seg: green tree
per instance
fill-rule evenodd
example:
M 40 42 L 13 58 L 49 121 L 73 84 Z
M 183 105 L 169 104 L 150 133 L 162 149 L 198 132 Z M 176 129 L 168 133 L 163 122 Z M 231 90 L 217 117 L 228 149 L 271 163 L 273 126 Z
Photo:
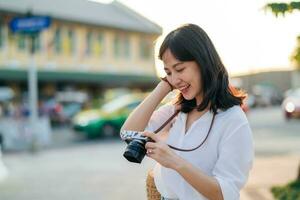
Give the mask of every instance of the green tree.
M 275 198 L 281 200 L 293 200 L 300 199 L 300 165 L 299 163 L 298 170 L 298 174 L 295 180 L 288 184 L 283 186 L 276 186 L 271 189 L 272 192 Z M 293 2 L 285 3 L 269 3 L 265 5 L 265 10 L 271 10 L 271 11 L 277 18 L 280 14 L 284 17 L 286 13 L 292 13 L 297 10 L 300 11 L 300 1 L 291 1 Z M 300 34 L 297 38 L 297 45 L 294 51 L 291 56 L 291 61 L 295 63 L 295 65 L 296 69 L 300 70 Z
M 285 3 L 269 3 L 264 6 L 265 10 L 269 11 L 269 10 L 277 17 L 280 15 L 285 16 L 286 12 L 290 14 L 296 11 L 300 11 L 300 1 L 291 1 L 293 2 Z M 290 58 L 291 60 L 294 64 L 296 69 L 299 70 L 300 70 L 300 34 L 297 38 L 297 45 L 295 49 Z
M 265 5 L 265 9 L 267 10 L 271 10 L 272 14 L 273 13 L 277 18 L 281 13 L 284 17 L 286 13 L 292 13 L 294 11 L 299 10 L 300 12 L 300 1 L 292 1 L 294 2 L 286 3 L 269 3 Z
M 300 70 L 300 36 L 298 36 L 297 39 L 297 46 L 294 51 L 292 55 L 291 54 L 291 59 L 295 64 L 296 69 Z

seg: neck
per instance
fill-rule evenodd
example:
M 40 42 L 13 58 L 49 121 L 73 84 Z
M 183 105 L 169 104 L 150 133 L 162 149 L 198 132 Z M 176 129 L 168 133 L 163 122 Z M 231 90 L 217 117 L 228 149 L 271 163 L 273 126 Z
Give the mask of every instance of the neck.
M 202 95 L 199 95 L 195 97 L 197 106 L 200 105 L 203 99 Z

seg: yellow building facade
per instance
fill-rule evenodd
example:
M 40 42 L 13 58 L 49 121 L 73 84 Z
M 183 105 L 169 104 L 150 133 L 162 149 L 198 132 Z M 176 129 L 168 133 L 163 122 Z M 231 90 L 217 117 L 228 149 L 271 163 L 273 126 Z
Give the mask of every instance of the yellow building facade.
M 43 31 L 37 39 L 35 59 L 37 65 L 40 70 L 84 71 L 91 72 L 98 72 L 140 74 L 151 75 L 155 75 L 153 48 L 157 35 L 147 35 L 142 33 L 98 27 L 94 27 L 86 25 L 60 22 L 54 21 L 51 27 L 47 30 Z M 3 41 L 0 53 L 0 65 L 5 67 L 17 69 L 27 68 L 30 63 L 30 37 L 16 33 L 10 33 L 7 26 L 2 25 L 1 29 L 3 32 L 1 36 Z
M 10 30 L 9 23 L 15 17 L 24 16 L 29 11 L 25 9 L 31 7 L 31 15 L 47 15 L 47 13 L 51 13 L 52 22 L 50 27 L 40 33 L 35 42 L 35 61 L 38 71 L 38 76 L 39 80 L 49 87 L 49 83 L 71 82 L 94 84 L 102 85 L 101 87 L 111 86 L 116 87 L 121 86 L 144 85 L 150 85 L 157 80 L 154 59 L 154 47 L 155 41 L 161 33 L 161 28 L 157 25 L 118 2 L 114 2 L 110 4 L 102 4 L 83 0 L 63 1 L 56 0 L 52 1 L 48 0 L 22 0 L 21 2 L 16 0 L 8 1 L 0 0 L 0 83 L 9 82 L 11 86 L 16 81 L 26 81 L 26 71 L 31 64 L 30 45 L 30 41 L 29 36 L 18 33 L 14 33 Z M 68 2 L 72 4 L 69 11 L 60 8 L 68 6 Z M 54 9 L 53 6 L 48 9 L 46 4 L 58 4 Z M 71 13 L 71 9 L 77 9 Z M 80 11 L 81 7 L 85 11 Z

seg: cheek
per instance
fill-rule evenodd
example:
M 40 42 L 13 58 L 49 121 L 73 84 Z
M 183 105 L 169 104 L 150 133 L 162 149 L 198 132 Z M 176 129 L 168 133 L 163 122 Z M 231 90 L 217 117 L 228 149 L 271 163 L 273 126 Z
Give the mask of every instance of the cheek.
M 197 71 L 193 70 L 189 71 L 189 72 L 185 74 L 186 79 L 194 83 L 195 85 L 195 83 L 199 83 L 200 81 L 200 75 Z
M 193 86 L 198 89 L 202 89 L 200 88 L 202 87 L 200 74 L 195 75 L 193 76 L 193 80 L 192 83 L 193 81 Z

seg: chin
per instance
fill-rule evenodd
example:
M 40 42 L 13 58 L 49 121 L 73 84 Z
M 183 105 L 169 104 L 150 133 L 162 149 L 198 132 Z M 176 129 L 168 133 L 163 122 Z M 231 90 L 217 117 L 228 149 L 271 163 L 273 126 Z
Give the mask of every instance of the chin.
M 185 94 L 181 93 L 184 98 L 184 99 L 188 100 L 192 100 L 196 97 L 193 95 Z

